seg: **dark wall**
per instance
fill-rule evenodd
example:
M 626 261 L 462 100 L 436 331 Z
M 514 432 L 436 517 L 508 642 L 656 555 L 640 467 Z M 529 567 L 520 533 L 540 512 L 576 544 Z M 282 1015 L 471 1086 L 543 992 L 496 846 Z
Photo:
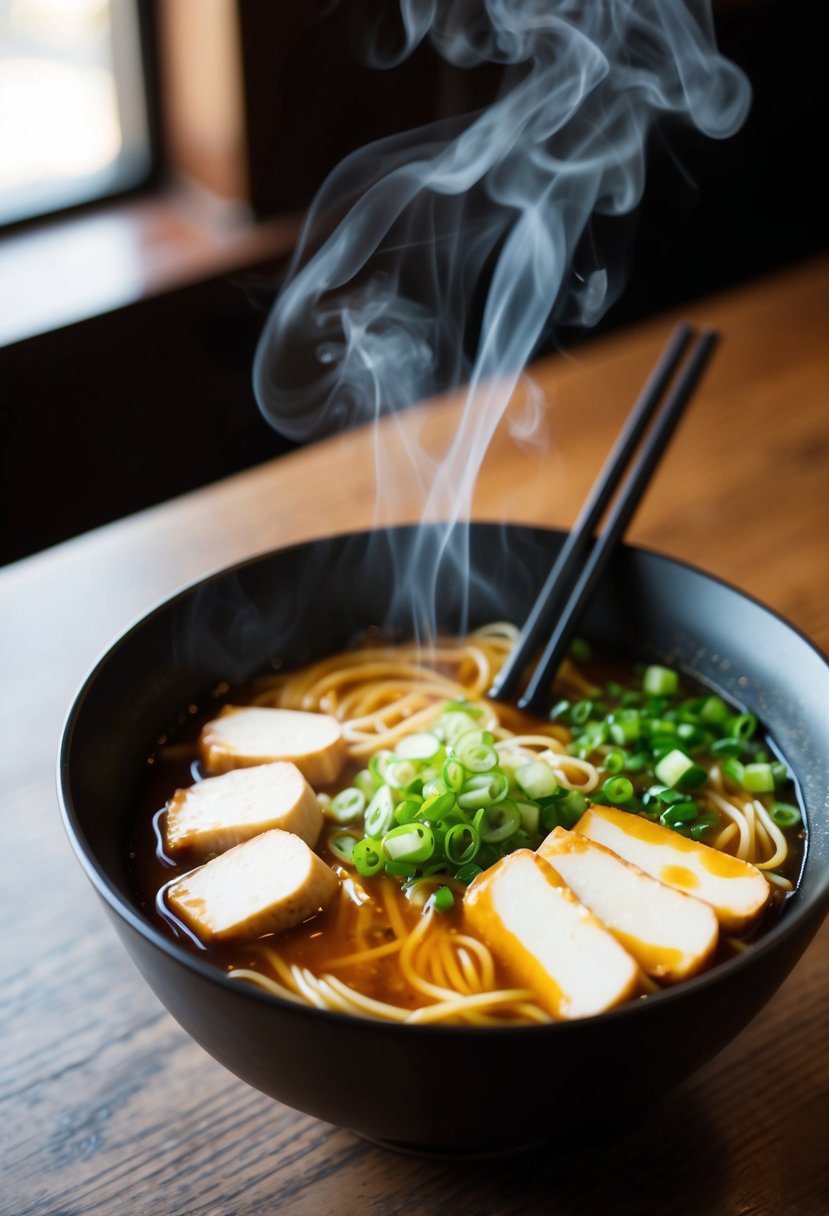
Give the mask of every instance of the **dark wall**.
M 763 0 L 759 3 L 735 3 L 716 8 L 718 44 L 722 52 L 745 70 L 753 89 L 752 107 L 743 129 L 727 141 L 713 141 L 686 129 L 667 130 L 656 137 L 650 147 L 648 188 L 639 212 L 631 221 L 630 271 L 626 290 L 603 324 L 605 330 L 809 256 L 827 248 L 827 214 L 824 167 L 827 121 L 825 52 L 827 31 L 826 6 L 819 0 Z
M 256 342 L 279 270 L 271 265 L 205 282 L 0 351 L 0 561 L 8 561 L 288 450 L 261 419 L 252 396 L 251 367 Z M 825 134 L 823 5 L 816 0 L 731 4 L 717 14 L 721 49 L 747 70 L 755 91 L 749 122 L 737 137 L 719 145 L 685 131 L 662 132 L 652 143 L 647 193 L 640 210 L 613 233 L 629 248 L 628 288 L 592 334 L 557 334 L 556 342 L 584 339 L 827 248 L 822 163 Z M 257 0 L 241 0 L 252 67 L 248 85 L 252 109 L 262 115 L 250 135 L 257 160 L 256 201 L 262 215 L 309 201 L 327 170 L 354 145 L 481 99 L 490 83 L 484 74 L 469 79 L 443 71 L 428 50 L 398 72 L 379 74 L 353 64 L 345 13 L 322 32 L 301 5 L 286 28 L 283 6 Z M 295 39 L 281 47 L 282 76 L 270 56 L 266 37 L 270 20 Z
M 597 333 L 826 248 L 826 206 L 823 182 L 827 123 L 825 51 L 828 32 L 824 0 L 727 0 L 713 5 L 718 48 L 745 71 L 753 90 L 752 110 L 739 134 L 725 141 L 714 141 L 687 127 L 665 125 L 654 134 L 649 147 L 648 184 L 642 204 L 634 216 L 609 222 L 595 237 L 628 250 L 627 288 Z M 392 72 L 372 70 L 361 61 L 366 26 L 380 10 L 393 11 L 387 0 L 309 0 L 305 5 L 272 5 L 269 0 L 241 0 L 251 128 L 254 202 L 262 213 L 307 203 L 331 166 L 364 142 L 453 113 L 462 113 L 486 103 L 498 86 L 499 74 L 490 68 L 463 71 L 450 67 L 426 43 Z
M 254 401 L 250 374 L 256 340 L 264 312 L 255 299 L 260 275 L 244 274 L 205 282 L 0 350 L 0 561 L 6 562 L 277 455 L 291 447 L 264 423 Z

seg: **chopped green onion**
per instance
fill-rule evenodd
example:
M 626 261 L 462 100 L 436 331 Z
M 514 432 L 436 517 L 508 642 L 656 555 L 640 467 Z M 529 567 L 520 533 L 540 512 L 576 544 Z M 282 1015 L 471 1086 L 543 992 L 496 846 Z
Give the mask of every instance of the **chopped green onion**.
M 438 821 L 451 812 L 455 807 L 456 801 L 454 793 L 446 792 L 424 800 L 420 808 L 420 814 L 422 818 Z
M 605 770 L 611 774 L 617 774 L 623 771 L 626 766 L 627 757 L 624 751 L 616 749 L 606 754 L 602 763 Z
M 509 780 L 504 772 L 497 771 L 489 773 L 475 775 L 464 782 L 463 790 L 457 796 L 458 805 L 466 810 L 476 810 L 484 806 L 491 805 L 504 799 L 509 791 Z
M 604 794 L 612 804 L 623 804 L 629 801 L 632 797 L 634 793 L 633 784 L 625 777 L 619 776 L 615 776 L 606 780 L 601 787 Z
M 334 796 L 324 810 L 326 817 L 342 824 L 346 824 L 354 822 L 362 816 L 366 807 L 366 796 L 357 786 L 352 786 L 341 791 Z
M 482 841 L 481 847 L 476 858 L 476 863 L 483 869 L 487 869 L 498 861 L 502 855 L 501 851 L 493 843 L 485 843 Z
M 673 804 L 667 807 L 659 817 L 659 821 L 665 826 L 672 827 L 688 824 L 697 819 L 699 812 L 699 808 L 694 800 L 690 800 Z
M 774 802 L 769 812 L 774 823 L 781 828 L 788 828 L 793 827 L 801 822 L 802 817 L 799 808 L 793 804 L 784 802 Z
M 677 735 L 687 747 L 698 747 L 706 743 L 709 738 L 708 733 L 695 724 L 690 722 L 680 722 L 677 727 Z
M 395 759 L 388 764 L 386 774 L 386 781 L 395 788 L 401 790 L 407 790 L 418 778 L 418 771 L 415 765 L 411 760 L 401 759 Z
M 742 753 L 742 744 L 740 740 L 735 737 L 727 736 L 714 741 L 711 745 L 711 751 L 714 756 L 736 759 Z
M 730 733 L 735 737 L 744 741 L 750 739 L 756 731 L 757 725 L 757 717 L 752 713 L 748 713 L 735 717 L 731 722 Z
M 677 724 L 670 719 L 653 717 L 646 722 L 647 732 L 652 739 L 658 737 L 665 737 L 672 739 L 677 733 Z
M 564 797 L 556 801 L 555 806 L 556 815 L 559 825 L 568 829 L 574 826 L 582 816 L 587 808 L 588 800 L 584 795 L 577 791 L 569 791 Z
M 433 908 L 435 912 L 441 913 L 445 913 L 449 911 L 453 908 L 455 901 L 453 892 L 449 887 L 443 886 L 437 889 L 429 898 L 426 902 L 425 907 L 427 909 Z
M 460 866 L 472 861 L 480 849 L 480 835 L 478 830 L 473 824 L 457 824 L 449 829 L 444 840 L 444 849 L 448 861 L 454 865 Z
M 552 768 L 542 760 L 529 762 L 518 769 L 515 774 L 517 783 L 528 796 L 537 800 L 548 797 L 554 794 L 558 788 L 558 783 Z
M 471 716 L 475 719 L 483 717 L 484 710 L 480 707 L 467 700 L 454 700 L 446 702 L 444 709 L 444 713 L 448 713 L 463 712 Z
M 378 752 L 340 795 L 321 802 L 328 818 L 346 825 L 364 816 L 364 840 L 349 832 L 330 834 L 332 855 L 367 876 L 380 871 L 416 882 L 435 875 L 452 875 L 464 883 L 518 848 L 536 849 L 544 835 L 555 827 L 574 828 L 589 803 L 584 793 L 559 786 L 551 763 L 498 741 L 481 723 L 481 711 L 463 701 L 448 704 L 432 727 L 403 737 L 392 751 Z M 601 770 L 603 781 L 589 797 L 600 804 L 621 806 L 697 841 L 719 830 L 719 816 L 703 812 L 692 793 L 708 779 L 699 757 L 714 757 L 730 787 L 745 788 L 753 795 L 787 797 L 788 770 L 756 736 L 756 715 L 733 711 L 717 694 L 684 695 L 677 671 L 656 664 L 640 668 L 641 690 L 626 688 L 611 679 L 604 688 L 588 689 L 578 701 L 558 700 L 549 717 L 572 726 L 568 754 L 589 760 Z M 769 812 L 777 824 L 788 827 L 800 823 L 800 812 L 792 803 L 774 802 Z
M 337 859 L 345 864 L 350 865 L 354 864 L 353 855 L 359 839 L 349 832 L 339 832 L 330 834 L 328 841 L 328 847 Z
M 467 732 L 456 740 L 453 746 L 456 758 L 468 771 L 476 773 L 484 772 L 496 767 L 498 760 L 498 754 L 493 745 L 493 737 L 491 732 L 476 729 Z
M 610 735 L 610 729 L 608 725 L 605 721 L 599 721 L 591 720 L 586 725 L 584 729 L 578 737 L 579 743 L 587 747 L 589 751 L 594 750 L 607 742 Z
M 433 856 L 435 849 L 435 838 L 432 830 L 426 823 L 414 822 L 399 826 L 386 833 L 382 842 L 382 848 L 388 860 L 394 862 L 412 862 L 420 864 Z
M 378 786 L 382 785 L 386 780 L 387 769 L 389 764 L 394 758 L 392 752 L 386 749 L 382 749 L 372 755 L 368 763 L 368 769 Z
M 673 749 L 664 756 L 655 767 L 654 772 L 658 779 L 666 785 L 676 788 L 690 788 L 703 784 L 707 779 L 707 773 L 679 749 Z
M 517 804 L 521 817 L 521 826 L 526 833 L 531 836 L 535 836 L 539 833 L 540 815 L 541 809 L 537 803 L 533 802 L 518 801 Z
M 706 697 L 699 709 L 699 716 L 702 721 L 712 725 L 724 725 L 731 715 L 726 703 L 717 694 Z
M 465 778 L 465 770 L 462 764 L 454 758 L 450 758 L 445 763 L 443 769 L 443 779 L 448 790 L 456 792 L 462 788 Z
M 354 865 L 360 875 L 365 877 L 369 877 L 377 873 L 383 868 L 385 860 L 381 849 L 376 841 L 366 838 L 356 842 L 353 850 L 352 859 Z
M 381 837 L 389 828 L 392 822 L 395 806 L 391 790 L 388 785 L 382 785 L 376 792 L 365 812 L 365 828 L 367 836 L 375 839 Z
M 416 760 L 432 759 L 442 748 L 441 741 L 434 734 L 423 732 L 405 736 L 398 742 L 395 748 L 395 755 L 401 759 Z
M 353 779 L 353 785 L 363 793 L 367 803 L 372 798 L 377 788 L 377 783 L 370 770 L 367 768 L 358 772 Z
M 448 873 L 449 865 L 445 858 L 440 858 L 420 867 L 424 877 L 428 877 L 440 874 L 444 874 Z
M 676 739 L 670 737 L 660 736 L 650 740 L 650 748 L 654 765 L 654 771 L 657 763 L 676 747 Z
M 646 668 L 643 677 L 643 688 L 645 692 L 654 695 L 673 695 L 678 691 L 679 681 L 677 673 L 671 669 L 660 665 L 651 665 Z
M 717 825 L 719 821 L 717 814 L 713 812 L 706 812 L 699 815 L 697 819 L 688 825 L 688 834 L 692 839 L 699 840 L 711 828 Z
M 744 766 L 742 787 L 751 793 L 764 793 L 773 791 L 775 786 L 774 776 L 771 765 L 767 763 L 749 763 Z
M 394 821 L 398 824 L 405 824 L 413 821 L 419 816 L 422 804 L 420 801 L 414 798 L 409 798 L 398 804 L 393 813 Z
M 655 799 L 664 804 L 672 804 L 677 802 L 684 801 L 686 796 L 682 793 L 668 786 L 658 784 L 654 784 L 647 789 L 643 795 L 643 802 L 646 806 Z
M 473 862 L 469 862 L 457 868 L 454 877 L 459 881 L 469 885 L 483 870 L 482 866 Z
M 741 762 L 735 759 L 728 759 L 722 765 L 722 772 L 727 777 L 735 784 L 742 787 L 744 775 L 744 767 Z
M 438 720 L 433 729 L 436 734 L 449 746 L 454 746 L 455 742 L 464 734 L 479 729 L 475 718 L 465 711 L 453 711 L 444 713 Z
M 521 824 L 521 814 L 515 803 L 510 801 L 505 801 L 493 806 L 482 808 L 475 816 L 473 823 L 480 835 L 482 842 L 492 844 L 500 843 L 511 837 Z
M 614 715 L 613 721 L 609 723 L 610 735 L 614 742 L 621 745 L 640 739 L 642 729 L 641 722 L 638 718 L 627 718 L 621 719 Z
M 408 860 L 400 861 L 387 860 L 383 868 L 386 874 L 390 876 L 409 880 L 416 876 L 418 868 L 417 863 Z

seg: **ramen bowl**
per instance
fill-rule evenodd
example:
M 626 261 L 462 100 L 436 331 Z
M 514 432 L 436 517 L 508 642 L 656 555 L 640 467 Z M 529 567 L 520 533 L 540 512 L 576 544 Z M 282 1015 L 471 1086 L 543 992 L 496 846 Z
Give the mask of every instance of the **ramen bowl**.
M 127 863 L 131 836 L 154 743 L 187 706 L 202 702 L 219 683 L 239 684 L 275 663 L 296 666 L 346 646 L 369 628 L 407 637 L 412 630 L 412 590 L 438 586 L 436 622 L 447 633 L 459 633 L 493 619 L 523 621 L 564 539 L 557 531 L 479 522 L 452 536 L 438 526 L 341 535 L 271 552 L 197 582 L 147 614 L 110 648 L 88 677 L 69 712 L 58 766 L 64 820 L 72 845 L 132 960 L 169 1012 L 203 1049 L 244 1081 L 288 1106 L 384 1143 L 427 1153 L 477 1153 L 523 1147 L 553 1137 L 565 1108 L 568 1129 L 623 1117 L 652 1103 L 711 1059 L 747 1025 L 785 980 L 829 911 L 829 664 L 807 639 L 761 604 L 705 573 L 641 548 L 621 547 L 592 600 L 580 631 L 600 649 L 668 662 L 759 717 L 795 776 L 807 816 L 808 838 L 800 882 L 773 926 L 746 951 L 690 981 L 596 1017 L 539 1025 L 491 1027 L 399 1024 L 340 1014 L 290 1002 L 233 979 L 158 929 L 141 911 Z

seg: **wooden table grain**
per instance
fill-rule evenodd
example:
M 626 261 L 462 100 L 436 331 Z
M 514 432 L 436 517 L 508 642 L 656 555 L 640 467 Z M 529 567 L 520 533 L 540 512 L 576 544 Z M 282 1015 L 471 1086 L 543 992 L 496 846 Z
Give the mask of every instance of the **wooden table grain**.
M 394 471 L 395 497 L 375 504 L 373 443 L 367 431 L 352 431 L 0 570 L 2 874 L 2 1052 L 0 1212 L 15 1216 L 273 1213 L 562 1213 L 826 1216 L 829 1199 L 829 923 L 770 1004 L 732 1045 L 641 1122 L 600 1143 L 573 1142 L 563 1155 L 541 1152 L 487 1161 L 447 1161 L 400 1156 L 273 1102 L 234 1078 L 196 1046 L 163 1010 L 125 956 L 66 841 L 58 814 L 54 770 L 63 717 L 83 674 L 116 634 L 159 599 L 199 575 L 257 551 L 325 533 L 420 517 L 419 491 L 402 446 L 403 435 L 440 454 L 457 426 L 459 401 L 421 407 L 384 428 L 381 463 Z M 631 528 L 630 539 L 714 572 L 766 602 L 829 651 L 829 260 L 819 258 L 683 310 L 691 320 L 720 328 L 723 345 Z M 677 318 L 667 315 L 544 361 L 533 372 L 545 398 L 541 439 L 515 438 L 523 413 L 513 411 L 494 439 L 476 488 L 475 516 L 568 526 L 644 376 Z M 567 1095 L 562 1094 L 558 1142 L 567 1144 Z

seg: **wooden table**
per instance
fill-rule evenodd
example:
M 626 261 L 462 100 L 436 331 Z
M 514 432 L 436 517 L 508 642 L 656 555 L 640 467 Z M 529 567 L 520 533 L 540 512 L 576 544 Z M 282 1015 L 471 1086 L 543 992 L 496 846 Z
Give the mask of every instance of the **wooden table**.
M 645 1121 L 563 1169 L 539 1153 L 494 1161 L 446 1162 L 398 1156 L 273 1102 L 229 1075 L 184 1035 L 147 989 L 118 944 L 63 835 L 53 777 L 63 715 L 86 669 L 117 632 L 156 601 L 195 576 L 256 551 L 319 534 L 370 525 L 376 514 L 369 435 L 355 430 L 0 570 L 3 960 L 2 1213 L 26 1214 L 390 1212 L 401 1213 L 660 1213 L 821 1216 L 829 1211 L 829 922 L 775 999 L 740 1038 Z M 636 520 L 630 538 L 715 572 L 769 603 L 829 650 L 829 328 L 829 260 L 818 260 L 687 309 L 690 319 L 719 326 L 724 342 Z M 545 441 L 517 446 L 503 427 L 491 447 L 475 494 L 475 515 L 567 526 L 572 519 L 630 403 L 676 318 L 666 316 L 544 362 L 534 373 L 547 399 Z M 393 425 L 386 432 L 383 463 L 395 469 L 395 499 L 382 507 L 382 521 L 417 519 L 420 504 Z M 457 422 L 457 402 L 414 410 L 403 423 L 433 451 L 442 451 Z

